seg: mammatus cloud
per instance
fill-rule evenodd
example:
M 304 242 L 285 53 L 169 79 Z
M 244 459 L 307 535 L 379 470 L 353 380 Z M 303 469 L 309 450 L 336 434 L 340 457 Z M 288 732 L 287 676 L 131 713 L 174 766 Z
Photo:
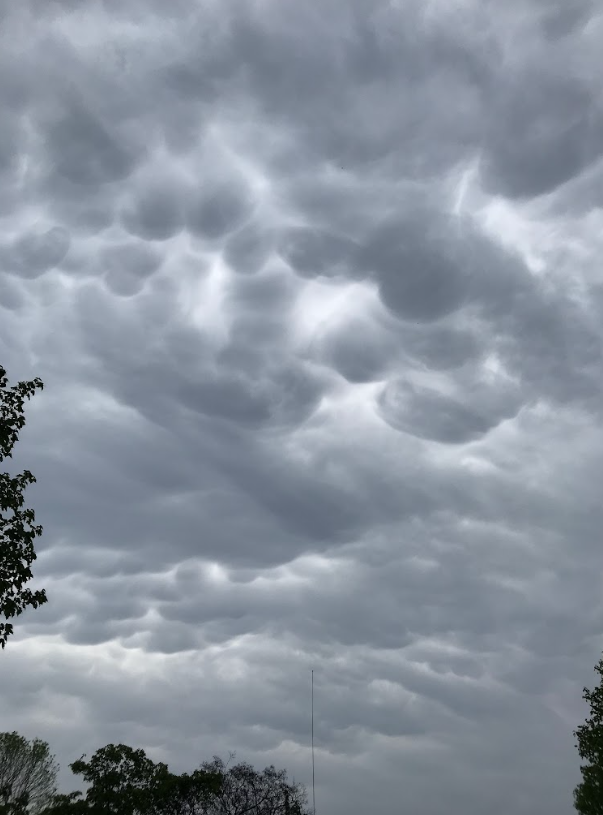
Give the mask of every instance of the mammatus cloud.
M 49 604 L 23 616 L 7 653 L 0 710 L 5 729 L 48 738 L 63 767 L 61 783 L 70 790 L 69 762 L 109 742 L 123 741 L 187 771 L 215 753 L 286 767 L 296 779 L 309 783 L 309 681 L 315 669 L 317 806 L 335 813 L 388 812 L 401 807 L 416 813 L 566 813 L 579 770 L 571 732 L 584 716 L 580 696 L 600 653 L 601 403 L 603 280 L 600 269 L 601 94 L 597 78 L 603 18 L 593 3 L 353 2 L 91 3 L 29 1 L 1 7 L 0 87 L 3 121 L 0 137 L 0 354 L 12 380 L 39 375 L 47 387 L 32 403 L 15 461 L 38 476 L 30 497 L 44 526 L 35 578 L 48 589 Z

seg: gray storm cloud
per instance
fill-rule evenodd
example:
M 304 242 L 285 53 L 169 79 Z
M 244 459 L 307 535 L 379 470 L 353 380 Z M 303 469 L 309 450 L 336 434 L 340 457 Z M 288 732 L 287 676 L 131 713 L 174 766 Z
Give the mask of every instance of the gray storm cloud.
M 48 739 L 62 766 L 110 742 L 124 741 L 184 771 L 217 753 L 288 768 L 297 780 L 309 782 L 309 678 L 316 671 L 317 798 L 322 809 L 338 813 L 557 813 L 567 813 L 579 769 L 571 732 L 583 717 L 580 696 L 600 652 L 601 413 L 603 281 L 600 270 L 602 98 L 598 80 L 603 17 L 594 2 L 342 2 L 92 2 L 26 0 L 0 6 L 0 224 L 0 360 L 14 380 L 40 375 L 46 390 L 32 401 L 14 463 L 36 474 L 30 500 L 44 529 L 35 578 L 48 589 L 49 604 L 20 618 L 6 661 L 0 709 L 5 728 Z M 67 791 L 74 783 L 65 768 L 60 782 Z

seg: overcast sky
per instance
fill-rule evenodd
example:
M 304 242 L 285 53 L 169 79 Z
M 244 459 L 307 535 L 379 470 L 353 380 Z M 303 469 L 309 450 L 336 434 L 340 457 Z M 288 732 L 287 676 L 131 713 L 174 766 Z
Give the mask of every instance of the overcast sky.
M 0 358 L 12 382 L 40 375 L 46 387 L 30 404 L 13 466 L 30 468 L 39 479 L 27 496 L 44 528 L 33 584 L 47 589 L 49 603 L 21 617 L 1 658 L 0 728 L 47 739 L 61 764 L 62 789 L 80 786 L 66 765 L 110 742 L 124 742 L 187 772 L 215 754 L 283 768 L 310 787 L 310 671 L 315 670 L 316 803 L 318 815 L 568 815 L 580 770 L 572 732 L 589 711 L 581 696 L 603 648 L 602 544 L 603 414 L 603 115 L 600 3 L 571 0 L 0 0 Z

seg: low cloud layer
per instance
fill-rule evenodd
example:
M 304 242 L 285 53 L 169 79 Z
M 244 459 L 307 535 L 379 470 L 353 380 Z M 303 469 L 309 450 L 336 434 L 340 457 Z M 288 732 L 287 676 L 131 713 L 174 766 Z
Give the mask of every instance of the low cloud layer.
M 272 762 L 309 784 L 310 670 L 315 670 L 317 810 L 344 813 L 566 813 L 579 773 L 572 731 L 586 714 L 580 696 L 601 651 L 600 547 L 602 454 L 603 278 L 600 269 L 603 99 L 598 79 L 603 19 L 595 3 L 538 2 L 273 2 L 69 2 L 30 0 L 0 8 L 0 183 L 0 359 L 12 380 L 40 376 L 46 387 L 32 402 L 14 462 L 38 476 L 29 497 L 44 528 L 35 574 L 50 602 L 20 619 L 3 655 L 2 728 L 48 739 L 62 764 L 61 786 L 74 787 L 67 764 L 109 742 L 124 741 L 183 771 L 229 750 L 261 767 Z

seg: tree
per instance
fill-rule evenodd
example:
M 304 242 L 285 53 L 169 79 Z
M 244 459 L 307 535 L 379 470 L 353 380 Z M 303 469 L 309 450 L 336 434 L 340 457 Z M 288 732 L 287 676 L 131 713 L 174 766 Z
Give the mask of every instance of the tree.
M 219 788 L 221 778 L 215 774 L 201 769 L 189 774 L 176 775 L 169 772 L 166 764 L 153 762 L 142 749 L 136 750 L 124 744 L 115 745 L 111 744 L 96 751 L 89 762 L 84 761 L 85 756 L 70 765 L 74 774 L 81 775 L 90 786 L 87 791 L 85 801 L 77 800 L 78 793 L 73 793 L 69 796 L 57 796 L 53 807 L 43 815 L 78 815 L 82 813 L 118 813 L 122 815 L 205 815 L 208 811 L 209 801 Z
M 215 774 L 198 769 L 191 774 L 177 775 L 170 773 L 166 764 L 153 762 L 142 749 L 136 750 L 124 744 L 115 745 L 110 744 L 95 753 L 89 762 L 84 761 L 85 756 L 69 766 L 73 772 L 81 776 L 89 785 L 85 801 L 88 809 L 75 808 L 83 802 L 75 801 L 75 793 L 70 801 L 64 800 L 56 802 L 62 808 L 52 811 L 47 815 L 60 815 L 79 812 L 119 813 L 119 815 L 196 815 L 207 812 L 206 806 L 211 796 L 218 788 L 220 780 Z
M 177 775 L 170 772 L 165 764 L 153 762 L 141 749 L 136 750 L 124 744 L 110 744 L 96 751 L 89 761 L 85 761 L 85 756 L 70 765 L 73 772 L 90 785 L 83 799 L 78 791 L 67 795 L 54 795 L 51 804 L 39 815 L 307 815 L 305 790 L 301 785 L 288 782 L 286 772 L 270 766 L 261 772 L 256 771 L 250 764 L 242 763 L 229 768 L 218 756 L 188 774 Z
M 306 815 L 308 811 L 305 807 L 308 798 L 302 785 L 288 782 L 286 770 L 277 770 L 272 765 L 259 772 L 247 763 L 240 763 L 228 769 L 220 758 L 214 757 L 213 761 L 204 763 L 202 769 L 221 778 L 221 783 L 217 791 L 213 796 L 209 807 L 206 811 L 208 815 Z
M 49 750 L 49 744 L 39 739 L 28 740 L 15 731 L 0 733 L 0 814 L 5 815 L 19 815 L 26 812 L 35 815 L 42 811 L 55 793 L 55 782 L 59 768 Z
M 166 764 L 152 762 L 141 748 L 137 750 L 123 744 L 109 744 L 95 752 L 89 762 L 84 761 L 85 756 L 69 765 L 73 773 L 81 776 L 90 785 L 86 795 L 87 803 L 105 813 L 119 813 L 119 815 L 134 815 L 152 813 L 155 793 L 164 785 L 169 774 Z
M 6 473 L 0 473 L 0 615 L 7 619 L 20 615 L 29 605 L 35 608 L 48 601 L 44 589 L 33 592 L 24 586 L 32 577 L 31 564 L 36 558 L 33 540 L 42 533 L 42 527 L 35 524 L 35 512 L 31 509 L 23 508 L 25 488 L 37 480 L 28 469 L 13 477 Z M 9 388 L 5 369 L 0 365 L 0 462 L 12 455 L 12 450 L 25 423 L 24 412 L 24 399 L 30 399 L 37 389 L 43 389 L 43 383 L 39 378 L 29 381 L 22 381 Z M 8 638 L 13 632 L 13 624 L 0 622 L 0 646 L 4 649 Z
M 96 815 L 89 803 L 81 798 L 82 794 L 79 790 L 68 794 L 60 794 L 54 795 L 49 805 L 43 811 L 40 815 Z
M 580 768 L 583 781 L 574 789 L 574 806 L 576 810 L 584 815 L 603 815 L 603 657 L 594 669 L 598 673 L 602 680 L 599 686 L 592 691 L 584 687 L 582 698 L 588 702 L 591 708 L 591 715 L 574 733 L 578 740 L 577 746 L 580 758 L 586 761 Z
M 176 775 L 168 773 L 156 791 L 154 807 L 149 815 L 205 815 L 209 812 L 212 801 L 219 792 L 222 784 L 222 779 L 220 775 L 203 769 L 198 769 L 189 774 Z

